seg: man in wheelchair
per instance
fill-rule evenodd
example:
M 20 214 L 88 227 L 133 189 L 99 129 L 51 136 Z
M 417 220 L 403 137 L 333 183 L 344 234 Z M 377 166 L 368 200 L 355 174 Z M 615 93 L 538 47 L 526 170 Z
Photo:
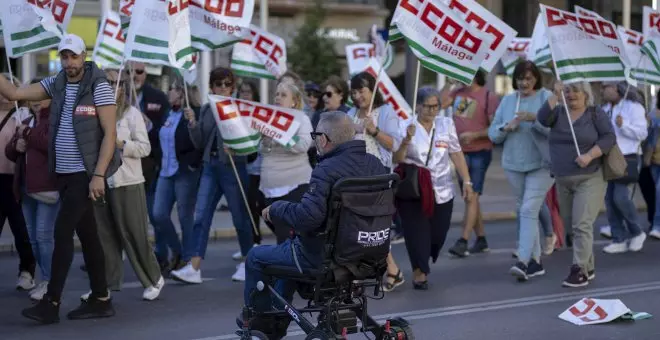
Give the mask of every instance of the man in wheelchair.
M 366 314 L 366 288 L 372 287 L 374 295 L 382 297 L 380 290 L 383 275 L 386 270 L 386 258 L 389 251 L 389 231 L 394 210 L 394 189 L 399 176 L 388 174 L 378 158 L 366 152 L 366 143 L 361 140 L 354 140 L 355 130 L 352 120 L 342 112 L 323 113 L 315 132 L 311 133 L 321 160 L 312 172 L 309 189 L 298 203 L 277 201 L 262 211 L 263 218 L 276 224 L 291 226 L 291 238 L 278 245 L 264 245 L 253 248 L 247 255 L 244 295 L 245 306 L 237 321 L 242 339 L 282 339 L 292 318 L 308 335 L 307 339 L 341 339 L 345 334 L 358 332 L 357 319 L 362 320 L 362 331 L 374 333 L 377 339 L 408 339 L 410 329 L 403 319 L 392 320 L 381 326 Z M 295 290 L 309 302 L 307 308 L 296 310 L 291 304 Z M 314 326 L 301 313 L 318 313 L 318 325 Z

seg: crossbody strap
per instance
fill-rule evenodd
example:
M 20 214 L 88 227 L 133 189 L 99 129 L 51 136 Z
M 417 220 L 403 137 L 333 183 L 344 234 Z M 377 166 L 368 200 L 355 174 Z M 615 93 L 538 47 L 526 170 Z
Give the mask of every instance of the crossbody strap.
M 11 117 L 13 114 L 13 112 L 9 111 L 11 112 L 8 112 L 4 119 L 0 122 L 0 132 L 4 128 L 8 121 Z
M 433 145 L 434 143 L 435 132 L 435 128 L 433 128 L 431 134 L 431 142 L 430 142 L 426 161 L 425 166 L 428 167 L 429 162 L 431 158 Z

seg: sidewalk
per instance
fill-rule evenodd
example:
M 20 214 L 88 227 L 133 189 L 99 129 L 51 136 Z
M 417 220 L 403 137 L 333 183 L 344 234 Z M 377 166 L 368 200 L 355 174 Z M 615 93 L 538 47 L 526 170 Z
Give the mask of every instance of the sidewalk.
M 486 222 L 515 219 L 515 210 L 516 200 L 509 185 L 504 172 L 500 165 L 501 163 L 501 154 L 500 149 L 495 149 L 493 153 L 493 160 L 487 174 L 484 192 L 481 198 L 483 217 Z M 229 212 L 215 212 L 211 229 L 210 240 L 215 240 L 235 237 L 236 233 Z M 457 197 L 455 198 L 452 219 L 452 224 L 462 223 L 465 206 L 460 196 L 457 183 L 455 186 L 455 190 Z M 0 252 L 5 252 L 13 250 L 13 238 L 8 224 L 5 224 L 0 240 Z M 639 209 L 647 209 L 639 191 L 636 189 L 635 202 Z M 172 217 L 177 230 L 179 227 L 178 221 L 175 208 Z M 262 222 L 261 231 L 265 234 L 270 234 L 270 230 Z M 153 230 L 150 229 L 150 233 L 153 237 Z M 78 243 L 76 239 L 76 247 Z

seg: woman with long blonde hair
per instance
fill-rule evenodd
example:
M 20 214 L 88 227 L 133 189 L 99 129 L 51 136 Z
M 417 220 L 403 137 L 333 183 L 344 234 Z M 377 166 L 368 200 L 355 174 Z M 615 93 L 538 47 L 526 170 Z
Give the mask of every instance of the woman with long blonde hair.
M 299 202 L 308 188 L 312 170 L 306 153 L 312 144 L 311 132 L 313 131 L 311 121 L 308 116 L 303 114 L 298 116 L 301 124 L 296 133 L 297 140 L 293 146 L 289 147 L 282 146 L 269 137 L 262 137 L 260 148 L 260 152 L 263 158 L 261 168 L 260 190 L 264 193 L 266 201 L 265 207 L 270 206 L 273 202 L 282 200 L 294 202 Z M 280 107 L 302 111 L 304 106 L 302 90 L 295 83 L 288 81 L 283 81 L 278 84 L 275 97 L 275 104 Z M 268 225 L 276 234 L 278 244 L 284 242 L 289 236 L 289 226 Z
M 107 203 L 97 207 L 96 211 L 99 228 L 99 235 L 105 256 L 106 275 L 110 289 L 120 290 L 123 278 L 122 250 L 125 252 L 137 276 L 144 288 L 143 299 L 152 300 L 157 298 L 165 283 L 160 271 L 159 266 L 148 239 L 148 217 L 141 159 L 149 155 L 151 148 L 145 123 L 141 112 L 129 103 L 126 93 L 128 76 L 124 73 L 120 74 L 114 70 L 107 70 L 106 75 L 109 82 L 116 89 L 117 117 L 117 148 L 121 150 L 122 164 L 115 174 L 108 179 Z

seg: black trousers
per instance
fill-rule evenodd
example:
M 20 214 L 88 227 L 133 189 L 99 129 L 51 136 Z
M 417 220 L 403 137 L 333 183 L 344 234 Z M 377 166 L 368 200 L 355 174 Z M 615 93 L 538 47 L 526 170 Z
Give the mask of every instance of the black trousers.
M 430 274 L 429 258 L 435 263 L 446 240 L 446 237 L 450 226 L 453 207 L 453 199 L 445 203 L 434 205 L 434 215 L 430 218 L 424 216 L 420 201 L 409 201 L 397 200 L 397 207 L 402 223 L 406 246 L 413 271 L 417 269 L 426 274 Z
M 253 231 L 254 243 L 257 244 L 261 244 L 262 238 L 260 227 L 260 222 L 261 212 L 265 207 L 265 198 L 263 194 L 259 189 L 260 181 L 260 175 L 249 175 L 249 180 L 248 191 L 247 195 L 248 203 L 252 216 L 254 223 L 255 221 L 256 230 Z
M 292 191 L 285 195 L 281 197 L 273 198 L 266 198 L 266 205 L 264 206 L 269 206 L 273 203 L 277 201 L 300 202 L 304 193 L 309 189 L 309 184 L 302 184 Z M 274 225 L 270 222 L 266 222 L 269 227 L 273 231 L 276 236 L 277 240 L 277 245 L 287 240 L 290 236 L 291 226 L 283 225 Z
M 36 265 L 36 261 L 31 246 L 29 236 L 26 225 L 21 206 L 17 201 L 13 191 L 13 182 L 14 176 L 9 174 L 0 174 L 0 235 L 7 220 L 14 238 L 14 242 L 19 258 L 19 272 L 28 272 L 34 277 Z
M 61 296 L 74 255 L 74 230 L 77 235 L 82 247 L 83 255 L 89 278 L 92 293 L 91 298 L 102 298 L 108 296 L 105 268 L 105 259 L 98 233 L 97 224 L 94 213 L 94 204 L 108 204 L 101 201 L 94 202 L 89 197 L 89 185 L 90 179 L 85 172 L 57 175 L 57 183 L 61 201 L 60 211 L 55 222 L 54 239 L 54 247 L 51 278 L 48 288 L 48 296 L 54 301 L 60 301 Z
M 640 174 L 638 181 L 639 186 L 643 197 L 647 206 L 647 217 L 651 226 L 653 224 L 653 220 L 655 213 L 655 204 L 656 200 L 655 189 L 655 183 L 652 177 L 651 172 L 649 167 L 645 167 L 641 169 Z

